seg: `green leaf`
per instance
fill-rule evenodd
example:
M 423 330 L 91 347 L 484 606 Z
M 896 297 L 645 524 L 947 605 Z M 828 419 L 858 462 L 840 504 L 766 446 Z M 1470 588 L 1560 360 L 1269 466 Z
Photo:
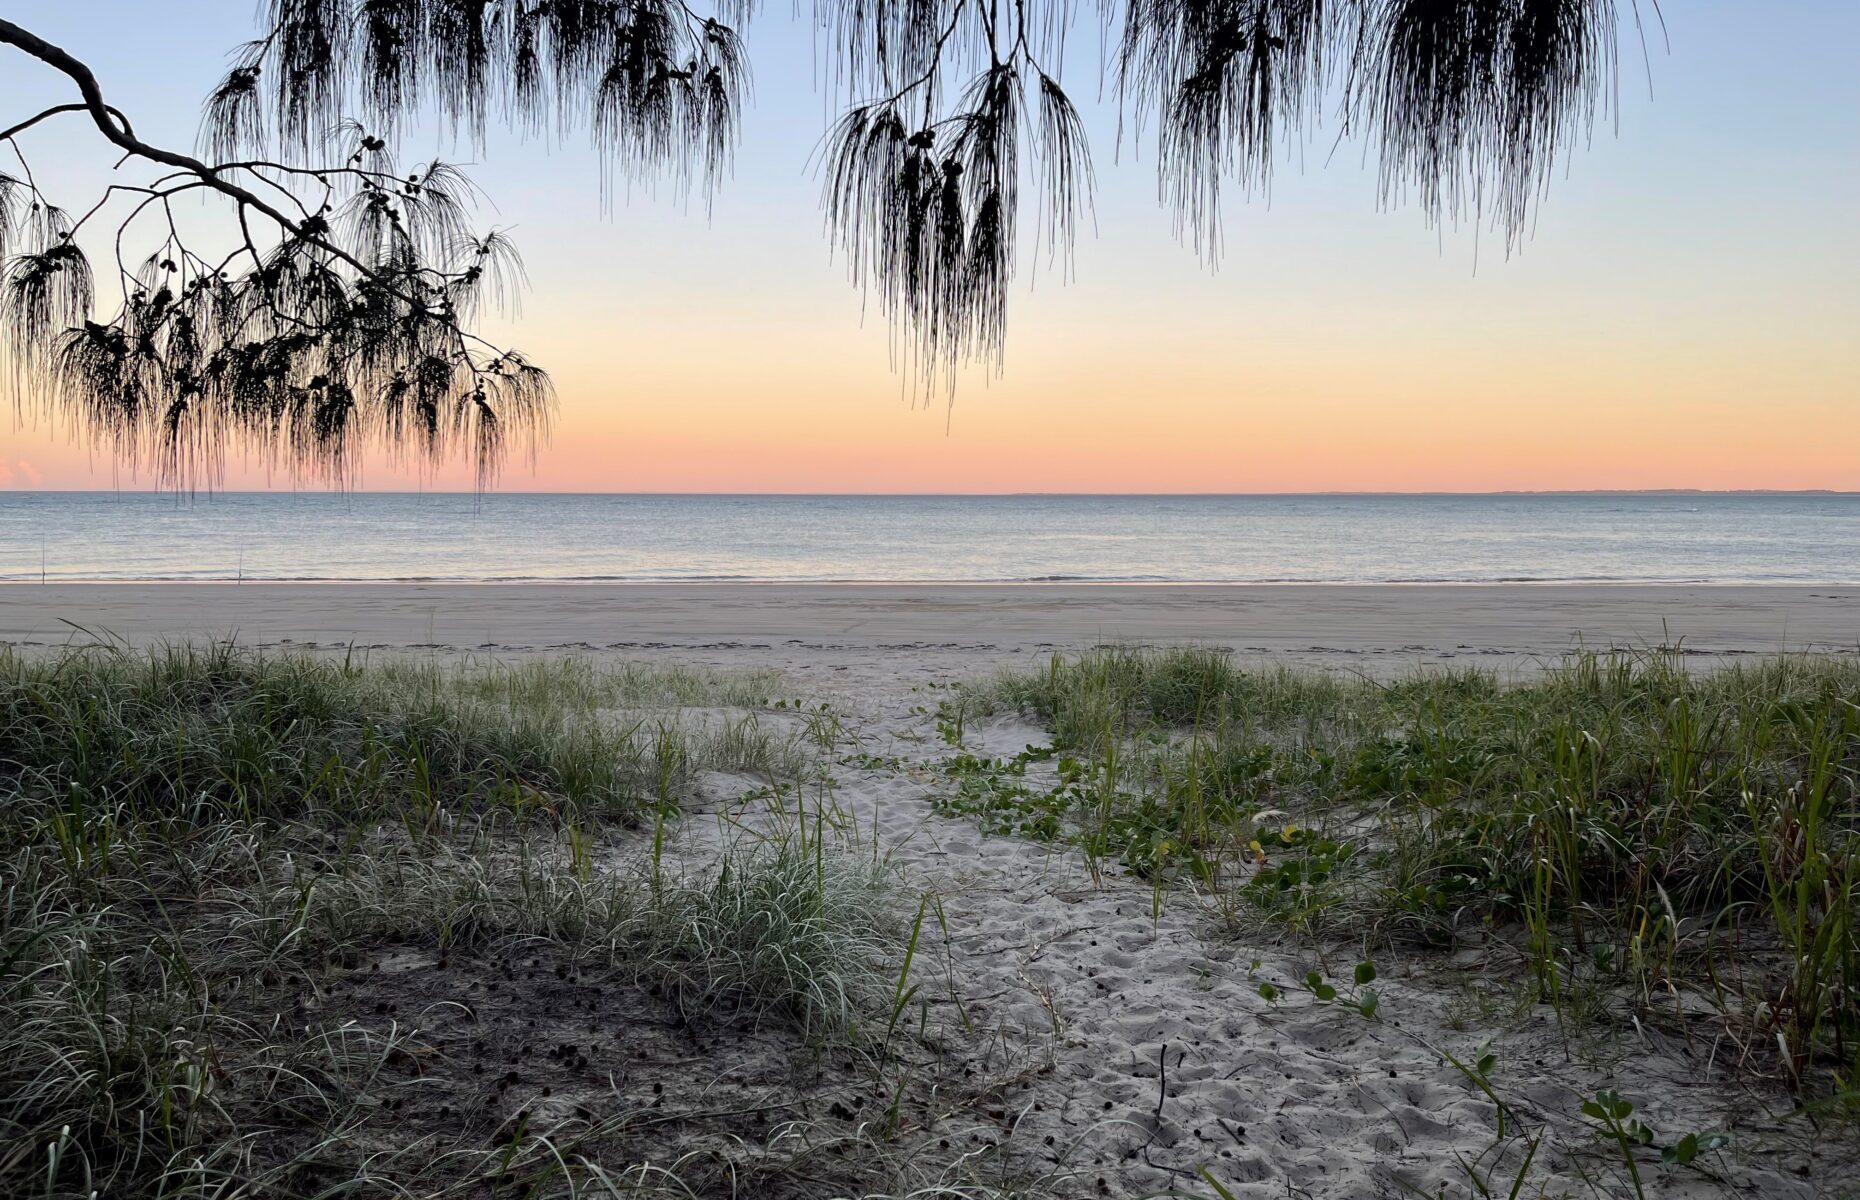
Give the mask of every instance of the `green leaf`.
M 1308 971 L 1305 981 L 1308 987 L 1315 992 L 1322 983 L 1322 978 L 1317 970 Z
M 1592 1101 L 1586 1101 L 1581 1105 L 1581 1110 L 1584 1115 L 1599 1121 L 1607 1119 L 1607 1114 L 1601 1106 Z
M 1354 982 L 1359 988 L 1376 980 L 1377 974 L 1375 965 L 1370 961 L 1363 961 L 1356 965 L 1354 971 Z
M 1320 982 L 1312 988 L 1317 999 L 1322 1002 L 1330 1002 L 1335 1000 L 1337 996 L 1337 991 L 1335 987 L 1327 983 Z
M 1280 991 L 1275 985 L 1269 982 L 1261 982 L 1258 987 L 1258 994 L 1268 1002 L 1275 1003 L 1279 997 Z
M 1237 1200 L 1234 1193 L 1213 1176 L 1205 1166 L 1197 1167 L 1199 1173 L 1206 1182 L 1214 1188 L 1220 1200 Z
M 1358 1004 L 1359 1010 L 1366 1019 L 1374 1017 L 1379 1007 L 1379 995 L 1374 989 L 1366 988 L 1360 993 Z

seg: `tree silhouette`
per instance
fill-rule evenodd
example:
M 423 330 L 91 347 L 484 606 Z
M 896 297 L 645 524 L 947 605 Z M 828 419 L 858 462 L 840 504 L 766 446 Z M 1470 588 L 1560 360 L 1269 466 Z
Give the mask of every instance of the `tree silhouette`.
M 162 482 L 186 487 L 217 479 L 230 449 L 256 450 L 300 475 L 342 480 L 366 445 L 432 460 L 463 453 L 487 483 L 513 443 L 533 446 L 552 418 L 552 387 L 540 368 L 471 332 L 484 306 L 511 307 L 525 282 L 520 258 L 503 234 L 470 229 L 471 183 L 450 164 L 396 165 L 397 134 L 415 119 L 433 119 L 474 146 L 495 122 L 531 134 L 587 131 L 615 174 L 711 193 L 726 175 L 751 81 L 743 34 L 754 0 L 718 0 L 706 11 L 680 0 L 264 0 L 259 30 L 206 101 L 195 155 L 143 142 L 82 60 L 3 18 L 0 42 L 65 74 L 77 97 L 0 130 L 17 163 L 0 173 L 0 340 L 17 386 L 130 464 L 148 463 Z M 1120 136 L 1154 138 L 1161 190 L 1185 234 L 1206 254 L 1218 254 L 1221 187 L 1261 188 L 1285 139 L 1306 133 L 1326 110 L 1379 145 L 1383 201 L 1416 200 L 1431 219 L 1486 218 L 1517 239 L 1555 164 L 1611 106 L 1623 16 L 1612 0 L 1100 0 L 1110 87 L 1124 115 Z M 1094 171 L 1083 122 L 1059 80 L 1066 40 L 1083 21 L 1066 0 L 816 0 L 812 18 L 840 115 L 817 155 L 831 240 L 901 337 L 907 368 L 926 386 L 947 385 L 963 363 L 1001 367 L 1008 290 L 1031 218 L 1048 254 L 1067 259 L 1089 205 Z M 75 220 L 42 191 L 18 138 L 43 122 L 85 118 L 123 157 L 146 165 L 145 183 L 113 185 Z M 223 198 L 228 248 L 200 254 L 175 222 L 173 199 L 194 192 Z M 114 234 L 106 317 L 78 233 L 101 222 Z

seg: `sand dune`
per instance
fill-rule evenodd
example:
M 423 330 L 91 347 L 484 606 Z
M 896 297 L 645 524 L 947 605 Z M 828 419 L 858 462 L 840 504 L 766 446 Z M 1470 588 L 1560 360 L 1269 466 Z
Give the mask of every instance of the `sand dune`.
M 930 801 L 941 781 L 929 689 L 1022 657 L 1109 640 L 1217 642 L 1244 654 L 1352 670 L 1394 671 L 1418 664 L 1471 664 L 1524 671 L 1575 646 L 1674 644 L 1724 659 L 1787 649 L 1853 653 L 1860 647 L 1860 593 L 1834 588 L 1567 586 L 1236 587 L 1066 586 L 15 585 L 0 588 L 0 641 L 43 648 L 107 633 L 135 642 L 234 635 L 249 645 L 503 656 L 574 653 L 783 670 L 811 698 L 832 700 L 852 746 L 893 764 L 842 768 L 835 798 L 895 870 L 902 890 L 940 895 L 952 926 L 946 961 L 978 1033 L 952 1059 L 974 1079 L 998 1080 L 999 1102 L 938 1133 L 963 1151 L 1001 1143 L 1011 1169 L 1047 1177 L 1052 1196 L 1149 1196 L 1174 1188 L 1201 1195 L 1204 1167 L 1237 1197 L 1465 1194 L 1464 1162 L 1503 1182 L 1520 1164 L 1493 1148 L 1494 1107 L 1441 1056 L 1496 1032 L 1511 1103 L 1577 1148 L 1585 1143 L 1578 1105 L 1602 1086 L 1630 1091 L 1661 1130 L 1737 1129 L 1739 1153 L 1723 1169 L 1731 1192 L 1809 1196 L 1843 1175 L 1850 1152 L 1786 1121 L 1787 1100 L 1744 1090 L 1700 1061 L 1701 1048 L 1643 1036 L 1603 1054 L 1573 1054 L 1546 1011 L 1489 1031 L 1463 1011 L 1467 981 L 1489 965 L 1389 952 L 1382 957 L 1386 1017 L 1377 1023 L 1310 1002 L 1264 1003 L 1257 979 L 1297 979 L 1323 949 L 1280 940 L 1248 946 L 1211 933 L 1207 907 L 1186 891 L 1163 898 L 1137 878 L 1092 877 L 1076 851 L 980 834 L 972 825 L 935 816 Z M 680 838 L 687 854 L 704 855 L 726 824 L 755 821 L 752 781 L 721 779 L 707 789 L 719 820 L 694 815 Z M 1612 1194 L 1606 1158 L 1545 1152 L 1532 1170 L 1548 1194 Z M 980 752 L 1003 755 L 1048 735 L 1013 720 L 971 731 Z M 1709 1175 L 1662 1172 L 1649 1195 L 1721 1195 Z M 1351 948 L 1331 948 L 1347 971 Z

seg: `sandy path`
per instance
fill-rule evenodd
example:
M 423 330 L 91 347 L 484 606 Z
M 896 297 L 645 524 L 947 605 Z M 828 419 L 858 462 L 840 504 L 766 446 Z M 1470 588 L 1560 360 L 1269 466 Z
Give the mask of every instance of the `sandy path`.
M 835 798 L 899 868 L 902 887 L 941 894 L 954 936 L 949 952 L 977 1034 L 968 1047 L 975 1073 L 1010 1077 L 995 1124 L 1015 1166 L 1053 1173 L 1052 1196 L 1213 1195 L 1197 1172 L 1204 1167 L 1237 1197 L 1384 1197 L 1470 1194 L 1461 1158 L 1507 1191 L 1524 1149 L 1516 1139 L 1494 1150 L 1495 1107 L 1440 1055 L 1441 1048 L 1466 1057 L 1489 1035 L 1501 1057 L 1493 1076 L 1517 1116 L 1556 1127 L 1558 1147 L 1541 1152 L 1526 1195 L 1628 1195 L 1619 1164 L 1595 1143 L 1579 1116 L 1581 1101 L 1605 1086 L 1620 1089 L 1663 1136 L 1735 1128 L 1740 1154 L 1723 1181 L 1732 1193 L 1808 1197 L 1841 1178 L 1852 1147 L 1813 1149 L 1808 1129 L 1793 1130 L 1786 1098 L 1754 1094 L 1700 1069 L 1705 1049 L 1649 1034 L 1607 1046 L 1572 1047 L 1547 1007 L 1507 1020 L 1466 1015 L 1467 986 L 1482 966 L 1475 951 L 1451 965 L 1443 956 L 1379 951 L 1381 1021 L 1293 993 L 1274 1006 L 1258 995 L 1258 980 L 1292 983 L 1322 961 L 1346 981 L 1357 952 L 1284 943 L 1239 944 L 1215 934 L 1206 906 L 1181 891 L 1161 898 L 1138 879 L 1092 879 L 1080 855 L 1010 838 L 986 838 L 966 822 L 935 817 L 928 802 L 941 777 L 932 766 L 948 752 L 919 706 L 935 706 L 928 685 L 961 676 L 963 656 L 838 663 L 827 684 L 864 750 L 905 759 L 905 771 L 838 766 Z M 1701 1173 L 1644 1165 L 1649 1196 L 1721 1196 L 1727 1187 Z M 972 751 L 1003 756 L 1047 737 L 1041 730 L 1013 721 L 981 727 L 967 737 Z

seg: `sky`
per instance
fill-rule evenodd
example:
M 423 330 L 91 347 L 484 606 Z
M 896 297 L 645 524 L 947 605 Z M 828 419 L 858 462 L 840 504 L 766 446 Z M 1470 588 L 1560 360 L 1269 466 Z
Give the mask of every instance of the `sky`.
M 1005 374 L 964 376 L 952 405 L 915 403 L 892 368 L 887 331 L 828 252 L 810 160 L 827 118 L 809 29 L 773 4 L 748 29 L 757 92 L 731 179 L 710 208 L 641 189 L 603 206 L 596 153 L 579 138 L 554 146 L 494 133 L 471 174 L 496 205 L 482 219 L 513 230 L 532 280 L 519 318 L 488 329 L 551 371 L 562 402 L 554 435 L 532 464 L 512 460 L 496 486 L 511 491 L 722 492 L 1145 492 L 1455 491 L 1686 487 L 1860 490 L 1860 75 L 1851 70 L 1860 6 L 1845 0 L 1690 0 L 1663 6 L 1669 47 L 1654 39 L 1646 72 L 1635 43 L 1625 45 L 1619 119 L 1569 160 L 1515 256 L 1491 230 L 1432 228 L 1418 209 L 1379 207 L 1375 171 L 1350 142 L 1332 156 L 1334 121 L 1285 157 L 1268 198 L 1229 195 L 1218 270 L 1173 234 L 1149 157 L 1116 153 L 1114 110 L 1088 107 L 1099 186 L 1070 282 L 1044 269 L 1018 283 L 1011 302 Z M 8 0 L 7 16 L 85 59 L 146 140 L 190 149 L 202 99 L 253 25 L 253 0 Z M 0 488 L 147 488 L 52 421 L 0 414 Z M 35 172 L 86 208 L 115 160 L 81 118 L 25 135 Z M 59 75 L 0 47 L 0 123 L 72 97 Z M 425 472 L 371 460 L 359 483 L 368 489 L 469 488 L 468 470 Z M 1096 54 L 1073 53 L 1063 82 L 1081 100 L 1096 94 Z M 222 487 L 301 487 L 257 464 L 233 464 Z M 402 161 L 461 152 L 429 134 Z

